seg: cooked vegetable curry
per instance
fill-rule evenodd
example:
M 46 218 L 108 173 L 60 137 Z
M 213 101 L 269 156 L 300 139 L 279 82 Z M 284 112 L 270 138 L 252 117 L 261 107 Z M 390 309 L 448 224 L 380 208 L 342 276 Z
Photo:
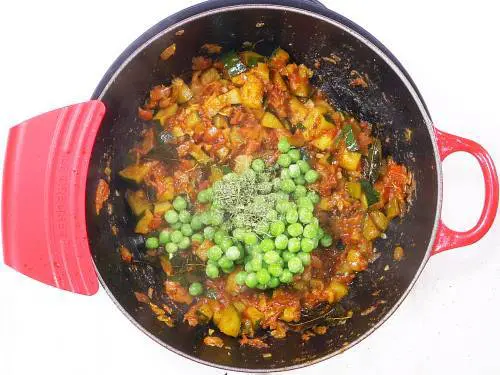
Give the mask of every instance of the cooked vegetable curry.
M 164 271 L 164 293 L 177 307 L 185 309 L 184 322 L 190 326 L 209 325 L 211 334 L 204 339 L 205 344 L 222 347 L 224 335 L 217 336 L 215 329 L 226 335 L 241 338 L 240 344 L 266 348 L 265 337 L 284 338 L 290 329 L 297 330 L 307 312 L 322 304 L 333 305 L 346 296 L 356 273 L 365 270 L 377 256 L 372 243 L 378 237 L 384 237 L 390 221 L 403 213 L 411 179 L 407 169 L 382 153 L 381 141 L 372 135 L 372 125 L 332 107 L 323 93 L 309 84 L 314 72 L 304 65 L 293 63 L 285 50 L 279 48 L 268 58 L 251 51 L 221 53 L 221 48 L 203 48 L 214 57 L 200 56 L 193 58 L 191 82 L 175 77 L 168 86 L 160 85 L 152 88 L 144 105 L 138 109 L 138 116 L 150 124 L 144 131 L 142 140 L 130 151 L 133 161 L 118 174 L 133 183 L 125 196 L 133 214 L 137 217 L 136 232 L 144 236 L 148 254 Z M 154 314 L 169 326 L 175 324 L 169 307 L 160 308 L 146 291 L 136 291 L 138 301 L 149 304 Z M 125 262 L 133 262 L 132 252 L 121 246 L 120 253 Z M 168 48 L 164 55 L 171 59 L 176 46 Z M 326 327 L 315 327 L 314 332 L 321 335 Z M 403 256 L 402 250 L 398 252 L 399 261 Z

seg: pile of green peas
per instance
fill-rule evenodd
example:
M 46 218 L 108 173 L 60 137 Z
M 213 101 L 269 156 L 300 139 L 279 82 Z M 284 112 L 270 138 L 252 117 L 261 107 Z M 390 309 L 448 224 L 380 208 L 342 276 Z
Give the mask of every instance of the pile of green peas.
M 270 221 L 267 231 L 257 233 L 250 229 L 240 228 L 228 229 L 224 224 L 224 218 L 220 211 L 212 210 L 213 192 L 211 187 L 199 192 L 197 198 L 198 202 L 206 205 L 206 211 L 192 215 L 188 210 L 189 204 L 185 198 L 178 196 L 173 200 L 173 209 L 166 212 L 164 217 L 170 228 L 161 231 L 158 237 L 149 237 L 146 242 L 148 249 L 164 246 L 166 251 L 173 255 L 179 250 L 187 249 L 193 241 L 203 242 L 206 238 L 215 244 L 207 252 L 208 259 L 205 270 L 207 277 L 213 279 L 232 272 L 240 264 L 243 270 L 235 275 L 236 284 L 262 290 L 275 288 L 282 284 L 288 284 L 292 282 L 294 275 L 301 274 L 306 266 L 311 263 L 311 252 L 319 246 L 330 247 L 333 241 L 332 237 L 324 232 L 314 214 L 314 207 L 320 200 L 319 194 L 305 187 L 319 180 L 319 173 L 311 168 L 298 149 L 291 147 L 286 138 L 281 138 L 278 144 L 280 154 L 275 167 L 267 168 L 263 159 L 254 159 L 250 167 L 257 174 L 273 171 L 276 176 L 272 181 L 272 191 L 280 196 L 269 215 Z M 190 294 L 195 296 L 203 293 L 203 287 L 198 283 L 192 283 L 189 289 Z

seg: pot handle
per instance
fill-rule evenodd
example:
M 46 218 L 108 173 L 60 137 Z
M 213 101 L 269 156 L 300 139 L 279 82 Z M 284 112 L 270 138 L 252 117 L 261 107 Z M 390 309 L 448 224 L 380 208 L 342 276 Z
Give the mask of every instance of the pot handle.
M 454 152 L 466 152 L 474 156 L 478 162 L 482 170 L 485 186 L 485 200 L 482 212 L 478 221 L 474 227 L 464 232 L 455 231 L 449 228 L 440 220 L 438 226 L 432 255 L 448 250 L 469 245 L 474 243 L 481 239 L 488 231 L 493 223 L 497 212 L 499 200 L 499 184 L 495 166 L 491 157 L 483 147 L 474 141 L 453 135 L 439 130 L 435 127 L 435 133 L 441 161 Z
M 4 165 L 2 207 L 2 225 L 4 262 L 19 272 L 49 285 L 80 294 L 91 295 L 98 291 L 98 282 L 87 239 L 85 215 L 86 181 L 89 161 L 95 138 L 105 112 L 104 103 L 97 101 L 90 101 L 52 111 L 30 119 L 10 129 Z

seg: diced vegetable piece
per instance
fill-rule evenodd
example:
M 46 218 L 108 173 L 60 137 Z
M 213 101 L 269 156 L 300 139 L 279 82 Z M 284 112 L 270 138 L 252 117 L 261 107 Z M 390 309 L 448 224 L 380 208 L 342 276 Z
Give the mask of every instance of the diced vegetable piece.
M 179 78 L 175 78 L 172 82 L 172 96 L 176 99 L 177 103 L 185 103 L 190 100 L 193 96 L 193 94 L 191 90 L 187 84 L 181 79 Z
M 363 168 L 363 177 L 373 184 L 376 182 L 379 176 L 382 162 L 382 147 L 381 143 L 379 139 L 375 139 L 369 149 L 368 154 L 364 161 Z
M 206 85 L 212 82 L 216 81 L 220 79 L 220 75 L 218 71 L 214 68 L 210 68 L 202 73 L 200 80 L 203 85 Z
M 268 128 L 280 129 L 284 128 L 281 122 L 276 116 L 269 112 L 265 112 L 265 113 L 261 120 L 261 125 Z
M 248 79 L 241 89 L 241 103 L 245 106 L 252 109 L 259 109 L 262 105 L 264 93 L 264 86 L 261 80 L 253 74 L 249 74 Z
M 151 209 L 151 204 L 147 198 L 143 190 L 142 189 L 135 191 L 127 190 L 126 195 L 126 200 L 135 216 L 139 216 L 144 213 L 144 211 Z
M 271 72 L 271 80 L 275 87 L 277 87 L 282 91 L 288 92 L 288 87 L 286 83 L 279 72 L 275 70 L 274 70 L 272 71 Z
M 196 161 L 202 164 L 206 164 L 209 163 L 212 159 L 202 150 L 200 145 L 194 144 L 191 147 L 190 154 Z
M 291 97 L 288 104 L 289 106 L 289 112 L 290 120 L 293 125 L 297 125 L 298 123 L 302 123 L 305 119 L 308 113 L 308 111 L 307 107 L 303 104 L 295 97 Z
M 342 299 L 348 293 L 348 289 L 346 285 L 335 280 L 332 280 L 326 289 L 327 294 L 329 303 L 333 303 L 338 301 Z
M 247 79 L 247 75 L 244 73 L 236 75 L 232 77 L 231 78 L 231 82 L 237 86 L 241 87 L 242 86 L 243 86 Z
M 174 43 L 170 45 L 170 46 L 163 50 L 161 54 L 160 53 L 160 58 L 165 61 L 167 60 L 175 54 L 176 48 L 176 44 Z
M 207 324 L 212 318 L 214 314 L 213 310 L 212 309 L 208 303 L 203 303 L 205 304 L 200 305 L 197 310 L 196 312 L 198 319 L 198 321 L 202 324 Z
M 161 195 L 157 196 L 157 198 L 158 202 L 162 202 L 171 201 L 174 197 L 174 182 L 172 177 L 169 176 L 164 178 L 163 186 L 164 185 L 165 186 L 165 190 Z
M 298 66 L 295 64 L 289 64 L 286 68 L 287 71 L 290 90 L 295 96 L 305 97 L 309 96 L 311 89 L 309 82 L 309 79 L 312 75 L 312 71 L 302 64 Z
M 221 57 L 221 59 L 224 65 L 224 67 L 230 77 L 240 74 L 246 71 L 246 67 L 243 63 L 238 55 L 235 51 L 230 51 Z
M 171 276 L 173 273 L 173 268 L 171 263 L 170 263 L 168 255 L 162 255 L 158 258 L 160 258 L 160 263 L 163 270 L 168 276 Z
M 400 246 L 396 246 L 393 252 L 393 259 L 396 261 L 401 261 L 404 256 L 404 249 Z
M 363 221 L 362 227 L 362 231 L 363 235 L 367 240 L 371 241 L 380 236 L 381 233 L 375 224 L 371 219 L 369 215 L 366 215 Z
M 296 307 L 285 307 L 280 317 L 280 319 L 287 322 L 291 322 L 297 319 L 298 315 L 298 312 Z
M 349 194 L 352 198 L 359 199 L 361 198 L 361 194 L 362 190 L 361 188 L 361 184 L 357 182 L 347 182 L 346 184 L 346 188 Z
M 240 174 L 249 169 L 251 165 L 253 158 L 251 155 L 238 155 L 235 159 L 235 164 L 234 171 L 239 174 Z
M 378 202 L 379 200 L 379 195 L 378 191 L 375 190 L 370 182 L 364 179 L 361 179 L 360 181 L 362 189 L 366 197 L 368 205 L 369 206 Z
M 389 222 L 387 218 L 381 211 L 376 210 L 369 212 L 370 217 L 379 230 L 383 232 L 387 229 Z
M 249 67 L 253 67 L 257 65 L 257 63 L 261 63 L 265 61 L 265 57 L 253 51 L 242 51 L 240 55 L 242 60 L 245 65 Z
M 323 134 L 318 138 L 314 139 L 311 143 L 317 148 L 322 151 L 324 151 L 333 148 L 334 138 L 332 134 Z
M 216 115 L 212 120 L 215 127 L 216 127 L 219 129 L 223 129 L 228 127 L 229 125 L 228 121 L 226 117 L 221 115 Z
M 286 66 L 288 62 L 290 57 L 288 53 L 284 50 L 280 48 L 277 48 L 273 53 L 271 57 L 269 62 L 271 66 L 272 67 L 276 69 L 280 69 Z
M 356 152 L 352 152 L 345 149 L 341 154 L 339 163 L 341 167 L 347 170 L 351 171 L 355 171 L 358 169 L 362 155 L 360 153 Z
M 231 272 L 228 277 L 225 286 L 225 291 L 230 294 L 235 295 L 237 295 L 239 290 L 239 286 L 236 282 L 235 278 L 239 270 L 238 270 Z M 240 311 L 239 306 L 234 303 L 235 307 Z
M 135 232 L 141 234 L 147 234 L 150 230 L 150 225 L 154 217 L 150 210 L 146 210 L 141 218 L 137 223 L 135 228 Z
M 137 184 L 141 183 L 152 167 L 152 163 L 142 163 L 140 164 L 132 164 L 128 166 L 119 172 L 119 175 L 124 178 L 136 182 Z
M 368 209 L 368 203 L 366 195 L 363 193 L 361 193 L 361 199 L 360 197 L 361 204 L 363 209 Z
M 177 113 L 178 107 L 177 103 L 175 103 L 165 108 L 159 110 L 155 115 L 153 119 L 159 121 L 162 126 L 165 126 L 166 122 L 166 120 L 172 117 Z
M 240 93 L 240 89 L 236 88 L 234 88 L 226 93 L 221 95 L 223 102 L 227 105 L 232 105 L 241 104 L 242 102 L 241 94 Z
M 250 71 L 253 73 L 262 80 L 265 84 L 269 83 L 270 79 L 270 74 L 268 65 L 264 63 L 259 63 Z
M 237 309 L 231 304 L 222 310 L 219 322 L 218 321 L 217 325 L 220 331 L 228 336 L 237 337 L 240 331 L 241 322 L 241 318 L 239 313 Z
M 201 49 L 205 51 L 210 54 L 217 54 L 221 53 L 223 47 L 217 44 L 209 43 L 205 43 L 207 44 L 202 45 Z
M 260 323 L 260 322 L 264 316 L 265 315 L 256 308 L 252 306 L 248 306 L 244 312 L 244 315 L 249 319 L 252 324 L 253 328 L 257 328 Z
M 198 112 L 197 111 L 193 111 L 187 116 L 185 121 L 186 125 L 188 128 L 192 128 L 197 124 L 201 122 L 201 118 Z
M 223 108 L 229 105 L 236 104 L 240 104 L 242 100 L 240 92 L 240 89 L 236 88 L 231 90 L 224 94 L 217 96 L 213 96 L 209 98 L 204 102 L 203 107 L 208 116 L 213 117 L 219 113 Z
M 398 198 L 391 198 L 387 204 L 385 208 L 386 215 L 388 219 L 392 219 L 400 215 L 400 210 L 399 203 L 397 199 Z
M 168 201 L 164 202 L 159 202 L 154 204 L 154 208 L 153 213 L 156 214 L 162 214 L 168 211 L 172 206 L 170 202 Z

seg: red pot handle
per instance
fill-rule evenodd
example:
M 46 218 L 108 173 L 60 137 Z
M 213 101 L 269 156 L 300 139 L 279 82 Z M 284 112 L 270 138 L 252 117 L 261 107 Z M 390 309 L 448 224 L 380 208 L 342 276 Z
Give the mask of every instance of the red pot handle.
M 37 116 L 10 129 L 4 166 L 2 208 L 2 226 L 4 259 L 5 263 L 23 274 L 50 285 L 73 292 L 88 295 L 96 294 L 98 287 L 98 281 L 91 256 L 87 239 L 85 215 L 86 181 L 89 161 L 95 138 L 105 112 L 104 104 L 98 101 L 90 101 L 85 103 L 70 106 Z
M 469 153 L 477 159 L 482 170 L 485 186 L 485 201 L 481 215 L 475 226 L 469 230 L 464 232 L 460 232 L 452 230 L 445 225 L 440 218 L 433 249 L 432 255 L 448 250 L 469 245 L 474 243 L 481 239 L 488 231 L 493 223 L 497 212 L 499 200 L 499 184 L 495 166 L 491 157 L 483 147 L 474 141 L 456 136 L 439 130 L 440 129 L 434 128 L 441 160 L 442 161 L 450 154 L 461 151 Z

